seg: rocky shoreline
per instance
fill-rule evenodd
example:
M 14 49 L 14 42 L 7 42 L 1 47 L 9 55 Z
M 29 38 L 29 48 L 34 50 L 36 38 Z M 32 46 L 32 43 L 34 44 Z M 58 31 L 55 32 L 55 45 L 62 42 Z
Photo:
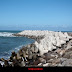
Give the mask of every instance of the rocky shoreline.
M 12 51 L 11 57 L 7 60 L 6 60 L 2 58 L 0 60 L 0 67 L 18 67 L 16 66 L 23 67 L 32 67 L 30 66 L 40 67 L 40 66 L 44 67 L 55 66 L 53 67 L 58 66 L 72 66 L 72 36 L 71 38 L 72 34 L 72 33 L 64 33 L 60 32 L 44 31 L 45 32 L 41 31 L 37 31 L 37 34 L 36 31 L 23 31 L 23 32 L 16 34 L 13 35 L 18 36 L 22 36 L 34 39 L 36 40 L 35 43 L 27 45 L 28 46 L 23 46 L 17 53 L 13 52 Z M 56 40 L 55 39 L 59 40 L 55 43 Z M 56 43 L 59 41 L 61 43 Z M 52 40 L 49 40 L 50 39 L 52 38 Z M 48 44 L 50 43 L 51 45 Z M 43 48 L 42 46 L 43 44 Z M 58 37 L 60 38 L 57 38 Z M 48 39 L 48 42 L 47 40 Z M 48 45 L 50 46 L 47 46 Z
M 43 36 L 36 36 L 38 37 L 34 36 L 24 35 L 16 34 L 12 34 L 15 36 L 25 37 L 33 39 L 39 43 L 41 42 L 39 41 L 45 37 Z

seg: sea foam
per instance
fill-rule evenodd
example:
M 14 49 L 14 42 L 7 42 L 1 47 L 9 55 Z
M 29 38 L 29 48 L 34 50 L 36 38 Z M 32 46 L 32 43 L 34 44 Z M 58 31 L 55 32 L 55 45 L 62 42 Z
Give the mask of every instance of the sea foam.
M 15 33 L 6 32 L 0 32 L 0 37 L 17 37 L 12 35 Z

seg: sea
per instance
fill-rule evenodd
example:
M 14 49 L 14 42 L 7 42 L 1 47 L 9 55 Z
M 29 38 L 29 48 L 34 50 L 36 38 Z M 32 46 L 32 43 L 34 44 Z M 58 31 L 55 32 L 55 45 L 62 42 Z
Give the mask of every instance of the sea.
M 21 37 L 13 36 L 12 34 L 18 33 L 22 31 L 11 31 L 1 30 L 0 33 L 0 58 L 2 58 L 6 59 L 10 58 L 12 50 L 13 51 L 18 52 L 21 47 L 22 49 L 22 46 L 25 46 L 34 42 L 36 41 L 33 39 L 32 39 L 25 37 Z

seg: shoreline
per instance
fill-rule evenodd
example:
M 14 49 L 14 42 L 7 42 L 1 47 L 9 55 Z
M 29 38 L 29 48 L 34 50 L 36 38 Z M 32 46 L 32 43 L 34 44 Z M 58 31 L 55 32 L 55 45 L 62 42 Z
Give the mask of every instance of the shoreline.
M 27 37 L 28 38 L 33 39 L 39 43 L 41 42 L 39 41 L 45 37 L 43 36 L 36 36 L 38 37 L 34 36 L 24 35 L 16 34 L 12 34 L 15 36 Z
M 7 64 L 9 63 L 7 62 L 11 62 L 12 64 L 11 65 L 12 67 L 17 66 L 24 67 L 25 65 L 25 67 L 29 66 L 27 67 L 31 66 L 29 67 L 34 66 L 44 66 L 42 67 L 47 66 L 61 66 L 61 63 L 58 63 L 62 60 L 60 59 L 64 57 L 62 56 L 66 53 L 65 52 L 69 51 L 67 50 L 72 48 L 67 48 L 69 49 L 65 48 L 62 48 L 66 45 L 67 46 L 72 39 L 72 38 L 68 39 L 67 39 L 64 37 L 66 40 L 63 44 L 60 45 L 62 46 L 55 46 L 58 47 L 50 50 L 46 49 L 48 48 L 44 49 L 42 47 L 40 46 L 38 49 L 37 43 L 40 44 L 41 44 L 42 40 L 46 37 L 43 33 L 42 35 L 43 31 L 39 36 L 39 34 L 35 36 L 36 35 L 34 33 L 31 34 L 34 34 L 34 35 L 26 35 L 28 34 L 24 35 L 23 35 L 19 33 L 23 33 L 21 32 L 13 35 L 17 36 L 28 37 L 28 38 L 35 39 L 35 43 L 30 44 L 26 46 L 23 46 L 19 51 L 18 53 L 17 51 L 17 55 L 15 52 L 12 52 L 12 55 L 9 60 L 0 59 L 2 60 L 0 61 L 3 61 L 6 67 L 7 66 L 11 66 Z M 65 33 L 68 37 L 69 34 L 71 37 L 72 35 L 72 33 L 68 33 L 68 35 L 64 32 L 64 33 L 63 33 L 59 32 L 63 35 Z M 56 33 L 53 31 L 48 32 L 50 33 L 51 32 L 54 33 L 52 32 Z M 42 48 L 41 50 L 40 47 L 41 47 Z M 13 63 L 16 62 L 15 64 Z M 29 31 L 30 33 L 30 30 Z M 53 61 L 55 62 L 52 62 Z

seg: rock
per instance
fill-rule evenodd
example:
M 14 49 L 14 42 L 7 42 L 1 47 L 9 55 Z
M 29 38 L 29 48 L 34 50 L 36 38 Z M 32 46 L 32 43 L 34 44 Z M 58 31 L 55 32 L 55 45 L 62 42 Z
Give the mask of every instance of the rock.
M 32 55 L 33 56 L 31 53 L 29 56 L 28 54 L 28 59 L 32 59 Z
M 34 49 L 34 52 L 38 53 L 36 52 L 38 52 L 38 48 L 36 46 Z
M 42 58 L 39 58 L 40 63 L 46 63 L 46 60 Z
M 0 60 L 1 62 L 1 58 Z
M 4 62 L 2 60 L 0 63 L 2 67 L 4 66 Z
M 50 53 L 45 53 L 44 56 L 45 54 L 45 59 L 48 60 L 53 58 Z
M 62 43 L 61 48 L 65 49 L 63 48 L 67 48 L 67 44 L 63 44 Z M 66 43 L 68 42 L 67 40 Z
M 9 65 L 8 61 L 6 59 L 4 62 L 4 67 L 8 67 Z
M 68 59 L 62 63 L 62 66 L 72 66 L 72 59 Z
M 18 65 L 19 67 L 18 62 L 17 60 L 13 60 L 12 67 L 17 67 Z
M 19 55 L 22 56 L 23 56 L 23 53 L 21 49 L 20 48 Z
M 28 50 L 28 53 L 29 55 L 33 53 L 32 52 L 31 50 Z
M 57 49 L 55 52 L 59 53 L 58 54 L 62 56 L 64 54 L 66 50 Z
M 67 49 L 66 47 L 66 52 L 72 51 L 72 48 Z
M 53 63 L 51 66 L 54 67 L 58 65 L 58 64 Z
M 37 65 L 40 63 L 40 60 L 37 60 L 32 64 Z
M 24 52 L 26 52 L 26 55 L 28 55 L 28 49 Z
M 27 51 L 25 51 L 27 52 L 23 51 L 23 56 L 24 58 L 28 57 L 28 55 Z
M 28 49 L 28 44 L 27 46 L 23 46 L 22 49 L 22 51 L 27 51 Z
M 17 57 L 15 56 L 14 55 L 13 60 L 17 60 Z
M 45 67 L 49 65 L 49 63 L 48 63 L 42 65 Z
M 42 66 L 44 64 L 40 63 L 39 62 L 38 66 Z
M 21 57 L 19 53 L 17 53 L 17 59 L 21 59 Z
M 32 51 L 29 50 L 28 53 L 28 59 L 32 59 L 32 55 L 33 57 L 32 52 Z
M 63 56 L 64 58 L 68 58 L 69 60 L 71 53 L 72 55 L 72 51 L 68 51 L 70 52 L 66 52 Z
M 56 59 L 51 62 L 57 64 L 60 63 L 60 59 Z
M 2 59 L 0 60 L 4 62 L 6 60 L 4 58 L 0 58 Z
M 57 66 L 62 67 L 62 64 L 58 64 Z
M 8 62 L 10 66 L 12 63 L 12 62 Z
M 44 55 L 39 56 L 42 58 L 43 58 L 47 57 Z
M 10 61 L 12 62 L 13 61 L 13 57 L 10 57 Z
M 34 52 L 34 47 L 31 47 L 31 51 Z
M 33 54 L 32 58 L 33 56 L 33 60 L 34 60 L 38 57 L 37 56 L 36 54 Z
M 20 61 L 22 62 L 18 64 L 20 67 L 24 67 L 25 66 L 25 62 L 24 61 Z
M 52 63 L 54 59 L 50 59 L 50 60 L 45 61 L 48 63 Z
M 67 49 L 72 48 L 72 44 L 69 42 L 67 45 Z
M 30 48 L 30 45 L 25 46 L 28 48 Z
M 18 35 L 25 36 L 31 38 L 33 38 L 37 41 L 34 43 L 39 50 L 40 51 L 40 55 L 41 55 L 49 51 L 53 51 L 52 50 L 57 48 L 55 47 L 61 47 L 61 44 L 64 44 L 68 42 L 66 41 L 70 41 L 68 40 L 72 38 L 71 36 L 69 36 L 65 31 L 64 33 L 62 32 L 46 31 L 43 31 L 39 30 L 35 31 L 37 30 L 32 31 L 34 30 L 27 30 L 23 31 L 19 33 L 18 34 Z M 31 48 L 33 46 L 34 47 L 33 43 L 32 45 L 31 43 Z M 31 50 L 34 51 L 34 50 L 35 49 Z M 55 45 L 55 46 L 54 47 L 54 45 Z
M 52 57 L 57 59 L 58 57 L 58 55 L 55 55 L 51 54 Z
M 0 67 L 2 67 L 1 63 L 0 62 Z
M 72 54 L 70 54 L 70 59 L 72 59 Z
M 61 49 L 57 49 L 55 52 L 59 54 L 61 51 Z
M 60 63 L 61 63 L 60 59 L 51 59 L 46 61 L 48 62 L 46 63 L 49 63 L 49 66 L 56 66 Z
M 60 53 L 61 56 L 65 54 L 65 50 L 62 50 Z
M 6 60 L 9 62 L 10 60 L 10 58 Z
M 60 58 L 61 64 L 68 59 L 66 58 L 62 58 L 64 57 Z
M 12 57 L 16 56 L 16 54 L 13 50 L 12 55 Z

